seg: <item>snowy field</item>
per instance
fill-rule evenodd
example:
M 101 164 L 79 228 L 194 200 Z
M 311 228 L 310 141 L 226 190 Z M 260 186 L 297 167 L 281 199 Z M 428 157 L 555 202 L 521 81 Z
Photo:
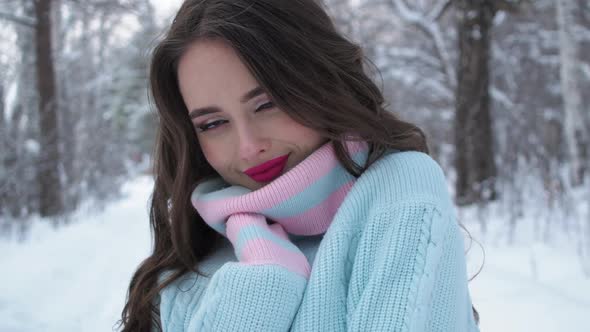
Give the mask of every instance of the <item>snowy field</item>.
M 150 237 L 147 218 L 147 201 L 152 183 L 147 177 L 141 177 L 127 184 L 124 189 L 125 198 L 99 212 L 80 211 L 68 226 L 55 230 L 42 221 L 33 221 L 29 238 L 22 243 L 12 239 L 0 238 L 2 272 L 0 276 L 0 332 L 111 331 L 120 315 L 129 278 L 139 262 L 148 255 Z M 574 249 L 566 242 L 550 245 L 527 240 L 518 245 L 507 246 L 491 229 L 484 238 L 476 224 L 465 223 L 474 237 L 482 243 L 486 254 L 483 270 L 470 284 L 473 301 L 481 316 L 481 330 L 510 332 L 535 331 L 587 331 L 587 319 L 590 315 L 590 279 L 584 277 Z M 473 276 L 482 262 L 481 249 L 474 244 L 468 254 L 469 272 Z M 470 219 L 469 210 L 460 216 L 463 221 Z

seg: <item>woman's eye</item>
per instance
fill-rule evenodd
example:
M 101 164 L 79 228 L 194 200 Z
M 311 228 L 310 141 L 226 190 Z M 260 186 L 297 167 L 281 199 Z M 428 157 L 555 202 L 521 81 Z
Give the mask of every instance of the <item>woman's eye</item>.
M 274 107 L 274 104 L 271 102 L 267 102 L 269 103 L 266 103 L 257 108 L 256 111 L 257 112 L 264 109 L 269 109 Z
M 198 126 L 196 126 L 197 132 L 203 132 L 208 130 L 217 128 L 221 123 L 225 122 L 225 120 L 217 120 L 212 122 L 211 122 Z
M 199 125 L 195 126 L 197 132 L 204 132 L 218 127 L 222 124 L 228 121 L 224 120 L 217 120 L 201 125 Z M 263 104 L 256 109 L 255 112 L 261 111 L 266 109 L 270 109 L 274 107 L 274 105 L 271 101 L 267 103 Z

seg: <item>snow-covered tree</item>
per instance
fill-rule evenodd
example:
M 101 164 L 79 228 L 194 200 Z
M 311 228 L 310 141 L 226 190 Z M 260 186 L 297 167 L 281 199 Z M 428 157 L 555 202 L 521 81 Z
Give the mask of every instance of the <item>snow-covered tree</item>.
M 560 55 L 561 59 L 560 71 L 561 87 L 565 116 L 564 129 L 570 166 L 570 180 L 575 187 L 583 183 L 587 171 L 590 155 L 590 137 L 588 123 L 588 108 L 583 107 L 579 76 L 580 66 L 578 59 L 578 43 L 577 32 L 583 30 L 578 25 L 575 18 L 575 14 L 579 9 L 576 3 L 570 0 L 556 0 L 557 14 L 557 20 L 559 28 Z
M 11 27 L 1 32 L 16 31 L 16 46 L 12 60 L 5 64 L 5 57 L 0 58 L 0 65 L 8 66 L 16 79 L 7 82 L 8 76 L 0 78 L 4 91 L 2 103 L 7 106 L 2 115 L 3 124 L 0 140 L 3 146 L 0 188 L 0 213 L 18 218 L 41 212 L 42 205 L 58 208 L 59 204 L 42 204 L 41 197 L 46 196 L 39 188 L 40 179 L 55 181 L 55 176 L 34 176 L 39 172 L 49 169 L 59 171 L 58 181 L 64 188 L 50 197 L 63 197 L 64 206 L 59 213 L 73 211 L 84 199 L 98 203 L 117 194 L 119 185 L 128 173 L 132 153 L 149 153 L 152 145 L 144 142 L 153 132 L 154 123 L 147 107 L 147 58 L 151 40 L 157 36 L 159 29 L 155 26 L 153 9 L 149 0 L 122 1 L 118 0 L 74 1 L 52 0 L 53 10 L 45 9 L 43 16 L 53 28 L 50 37 L 47 29 L 43 28 L 43 40 L 54 45 L 36 53 L 34 30 L 39 26 L 35 17 L 35 5 L 46 3 L 37 1 L 10 2 L 0 9 L 0 23 Z M 55 122 L 46 128 L 59 128 L 50 148 L 46 148 L 42 125 L 47 123 L 40 115 L 39 104 L 54 106 Z M 55 82 L 48 88 L 37 89 L 37 74 L 44 81 L 52 77 L 35 66 L 37 58 L 48 60 L 52 51 L 51 62 L 54 66 Z M 57 167 L 45 168 L 47 164 L 36 161 L 47 152 L 46 157 L 57 161 Z M 10 104 L 6 103 L 8 92 L 13 90 Z M 55 99 L 55 103 L 47 103 L 51 99 Z
M 37 91 L 39 98 L 39 138 L 40 152 L 37 167 L 37 180 L 40 192 L 39 212 L 41 216 L 55 216 L 63 213 L 62 188 L 59 169 L 60 163 L 58 115 L 58 101 L 56 87 L 55 69 L 53 51 L 53 37 L 52 32 L 54 28 L 51 17 L 53 0 L 38 0 L 34 2 L 35 16 L 35 59 L 37 80 Z
M 1 200 L 0 213 L 6 215 L 17 217 L 26 215 L 34 211 L 38 211 L 39 202 L 38 185 L 36 181 L 39 133 L 38 126 L 38 97 L 36 89 L 34 24 L 35 24 L 33 3 L 29 1 L 22 3 L 10 2 L 3 5 L 0 17 L 4 26 L 3 33 L 12 32 L 15 37 L 3 39 L 9 45 L 3 44 L 4 48 L 10 49 L 12 54 L 11 61 L 5 65 L 8 69 L 2 73 L 14 72 L 6 78 L 6 84 L 5 99 L 12 90 L 12 103 L 8 104 L 6 99 L 2 101 L 6 106 L 4 117 L 5 126 L 0 134 L 2 150 L 2 173 L 0 177 L 0 196 Z

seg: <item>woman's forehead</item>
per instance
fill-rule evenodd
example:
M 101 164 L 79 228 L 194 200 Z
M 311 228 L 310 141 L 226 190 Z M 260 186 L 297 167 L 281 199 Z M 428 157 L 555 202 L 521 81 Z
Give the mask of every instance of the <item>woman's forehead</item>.
M 178 68 L 178 77 L 181 93 L 189 110 L 214 104 L 227 103 L 241 103 L 243 94 L 259 85 L 248 69 L 242 62 L 234 50 L 226 43 L 219 41 L 205 41 L 195 43 L 189 47 L 180 60 Z

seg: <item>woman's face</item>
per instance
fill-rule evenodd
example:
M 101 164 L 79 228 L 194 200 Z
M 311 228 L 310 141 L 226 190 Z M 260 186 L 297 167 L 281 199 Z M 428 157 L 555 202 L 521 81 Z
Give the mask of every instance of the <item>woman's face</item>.
M 327 141 L 316 131 L 297 123 L 282 110 L 274 105 L 269 95 L 263 90 L 232 48 L 221 40 L 199 40 L 192 45 L 181 58 L 178 67 L 178 78 L 180 91 L 196 131 L 199 144 L 209 164 L 230 184 L 243 186 L 252 190 L 260 188 L 279 175 L 272 176 L 272 179 L 256 180 L 243 172 L 268 161 L 283 156 L 288 156 L 285 166 L 281 174 L 287 171 L 304 159 Z

